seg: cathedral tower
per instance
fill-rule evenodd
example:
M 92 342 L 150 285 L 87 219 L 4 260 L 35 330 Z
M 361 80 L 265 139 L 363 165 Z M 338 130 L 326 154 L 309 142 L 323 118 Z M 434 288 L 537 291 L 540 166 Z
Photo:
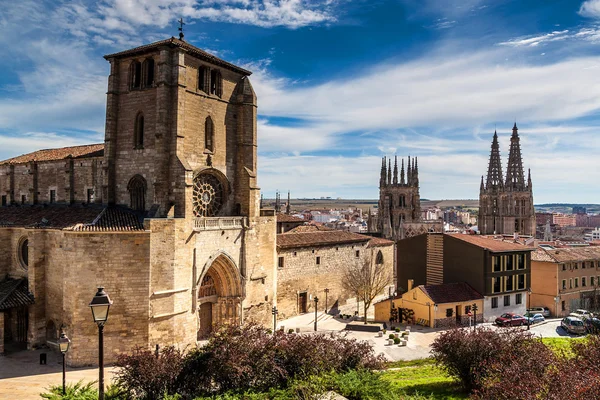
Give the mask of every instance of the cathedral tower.
M 527 184 L 525 180 L 520 145 L 520 140 L 517 127 L 515 122 L 512 131 L 506 177 L 505 181 L 502 172 L 497 132 L 495 132 L 493 138 L 487 176 L 485 183 L 483 177 L 480 185 L 479 214 L 479 228 L 482 234 L 509 234 L 518 233 L 524 235 L 535 235 L 535 214 L 533 202 L 531 175 L 529 170 Z

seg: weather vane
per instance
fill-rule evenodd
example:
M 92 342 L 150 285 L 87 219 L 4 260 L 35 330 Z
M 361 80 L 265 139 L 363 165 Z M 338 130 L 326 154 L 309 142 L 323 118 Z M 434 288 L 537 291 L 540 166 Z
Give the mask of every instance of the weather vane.
M 179 27 L 178 29 L 180 33 L 179 34 L 179 38 L 180 40 L 184 40 L 183 25 L 185 25 L 183 18 L 179 18 L 181 19 L 178 21 L 180 26 Z

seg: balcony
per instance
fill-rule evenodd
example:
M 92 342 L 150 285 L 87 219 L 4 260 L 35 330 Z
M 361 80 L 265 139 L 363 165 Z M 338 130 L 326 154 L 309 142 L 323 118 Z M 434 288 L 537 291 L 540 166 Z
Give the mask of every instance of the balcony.
M 247 224 L 246 217 L 199 217 L 194 220 L 194 231 L 222 230 L 236 230 L 243 229 Z

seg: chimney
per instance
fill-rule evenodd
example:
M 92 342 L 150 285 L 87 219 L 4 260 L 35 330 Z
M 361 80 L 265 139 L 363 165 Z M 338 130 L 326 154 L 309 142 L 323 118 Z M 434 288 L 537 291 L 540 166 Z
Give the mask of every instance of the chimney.
M 409 279 L 407 285 L 407 291 L 408 291 L 412 290 L 414 284 L 414 280 L 413 279 Z

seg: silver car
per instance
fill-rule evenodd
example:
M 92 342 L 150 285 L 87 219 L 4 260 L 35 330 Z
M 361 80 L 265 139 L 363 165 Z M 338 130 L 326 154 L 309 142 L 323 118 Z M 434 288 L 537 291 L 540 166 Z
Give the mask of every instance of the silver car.
M 576 317 L 569 316 L 564 318 L 561 322 L 561 326 L 567 333 L 580 334 L 586 334 L 586 329 L 583 321 Z
M 528 322 L 528 324 L 535 324 L 540 322 L 544 322 L 545 320 L 544 316 L 540 313 L 534 313 L 536 314 L 528 313 L 524 315 Z

